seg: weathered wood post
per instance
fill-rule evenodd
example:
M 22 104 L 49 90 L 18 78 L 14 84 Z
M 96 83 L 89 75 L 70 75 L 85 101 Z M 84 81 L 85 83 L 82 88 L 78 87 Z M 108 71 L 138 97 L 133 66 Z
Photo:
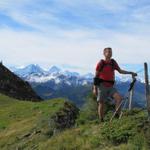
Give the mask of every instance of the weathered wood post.
M 145 90 L 146 94 L 147 106 L 148 116 L 148 120 L 150 120 L 150 95 L 149 82 L 148 70 L 148 66 L 146 62 L 144 64 L 145 78 L 145 88 L 146 92 Z

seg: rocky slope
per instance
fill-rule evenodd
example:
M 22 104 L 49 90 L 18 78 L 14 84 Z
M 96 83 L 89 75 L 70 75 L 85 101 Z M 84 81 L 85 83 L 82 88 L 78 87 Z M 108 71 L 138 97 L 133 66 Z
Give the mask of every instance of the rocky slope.
M 6 94 L 7 95 L 11 97 L 13 97 L 21 100 L 36 101 L 41 101 L 42 99 L 41 97 L 37 95 L 33 89 L 31 88 L 30 84 L 26 81 L 24 81 L 19 77 L 12 72 L 1 63 L 0 64 L 0 93 Z

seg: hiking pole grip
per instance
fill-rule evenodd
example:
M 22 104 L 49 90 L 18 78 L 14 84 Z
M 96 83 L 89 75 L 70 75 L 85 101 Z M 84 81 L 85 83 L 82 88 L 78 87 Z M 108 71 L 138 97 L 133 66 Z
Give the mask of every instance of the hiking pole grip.
M 136 78 L 134 78 L 130 85 L 129 90 L 128 88 L 128 92 L 130 92 L 134 86 L 136 81 Z

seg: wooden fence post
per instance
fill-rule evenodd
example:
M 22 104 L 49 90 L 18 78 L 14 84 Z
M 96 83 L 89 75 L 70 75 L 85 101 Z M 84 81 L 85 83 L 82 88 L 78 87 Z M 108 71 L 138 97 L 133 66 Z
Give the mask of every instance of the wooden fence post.
M 150 120 L 150 91 L 149 87 L 150 89 L 149 85 L 149 81 L 148 70 L 148 66 L 146 62 L 144 64 L 145 78 L 145 86 L 146 94 L 147 106 L 148 116 L 148 120 Z

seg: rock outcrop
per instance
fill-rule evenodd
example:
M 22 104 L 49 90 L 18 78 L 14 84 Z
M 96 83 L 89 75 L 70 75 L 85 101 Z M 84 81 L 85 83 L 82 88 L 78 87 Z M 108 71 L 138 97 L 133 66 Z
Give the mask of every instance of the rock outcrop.
M 12 72 L 6 67 L 2 64 L 2 61 L 0 64 L 0 93 L 4 94 L 11 97 L 22 100 L 33 101 L 42 101 L 42 98 L 41 97 L 37 95 L 28 82 L 24 81 L 19 77 Z
M 53 136 L 56 133 L 61 131 L 67 128 L 70 128 L 74 126 L 75 124 L 75 122 L 79 113 L 79 108 L 78 108 L 73 104 L 71 103 L 66 101 L 64 104 L 64 107 L 57 112 L 50 118 L 49 122 L 49 126 L 51 130 Z

